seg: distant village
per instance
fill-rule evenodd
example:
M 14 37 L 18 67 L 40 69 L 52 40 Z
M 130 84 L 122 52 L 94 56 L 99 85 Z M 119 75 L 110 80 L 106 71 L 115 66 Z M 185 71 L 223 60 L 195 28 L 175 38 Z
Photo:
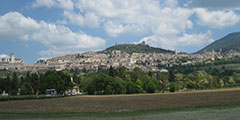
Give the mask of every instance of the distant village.
M 130 54 L 117 50 L 113 50 L 112 53 L 108 54 L 96 52 L 90 52 L 75 54 L 71 54 L 63 56 L 53 58 L 49 59 L 42 59 L 38 60 L 35 64 L 24 64 L 23 59 L 19 58 L 15 58 L 14 52 L 10 54 L 10 58 L 2 58 L 2 61 L 0 63 L 0 70 L 7 70 L 23 72 L 24 71 L 30 71 L 35 72 L 43 70 L 53 70 L 53 69 L 58 71 L 66 69 L 92 69 L 97 71 L 99 69 L 106 69 L 110 67 L 110 66 L 115 67 L 123 66 L 129 69 L 133 69 L 137 67 L 145 71 L 154 71 L 167 72 L 166 67 L 170 67 L 173 65 L 184 65 L 197 63 L 202 62 L 209 62 L 213 61 L 217 59 L 227 59 L 235 57 L 240 56 L 240 52 L 235 51 L 231 51 L 227 53 L 222 53 L 221 50 L 217 52 L 215 51 L 205 52 L 201 54 L 189 54 L 176 52 L 174 53 L 134 53 Z

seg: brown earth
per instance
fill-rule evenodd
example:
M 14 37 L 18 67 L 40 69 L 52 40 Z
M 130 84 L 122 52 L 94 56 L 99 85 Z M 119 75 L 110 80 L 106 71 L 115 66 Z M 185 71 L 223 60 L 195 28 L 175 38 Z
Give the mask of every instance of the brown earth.
M 99 96 L 79 96 L 59 98 L 46 99 L 32 100 L 21 100 L 0 102 L 0 113 L 42 113 L 77 112 L 99 112 L 119 110 L 142 110 L 153 109 L 174 108 L 204 106 L 229 105 L 240 105 L 240 88 L 234 88 L 236 89 L 213 90 L 206 91 L 188 92 L 173 93 L 159 94 L 161 93 L 153 94 L 147 94 L 125 95 L 121 95 Z

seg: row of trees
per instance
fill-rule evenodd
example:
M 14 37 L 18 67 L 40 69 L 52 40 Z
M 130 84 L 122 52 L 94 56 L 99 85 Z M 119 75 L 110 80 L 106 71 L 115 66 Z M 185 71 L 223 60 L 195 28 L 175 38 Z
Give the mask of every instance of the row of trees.
M 52 88 L 56 89 L 58 93 L 63 93 L 64 91 L 73 87 L 73 85 L 70 79 L 70 76 L 62 72 L 50 71 L 49 71 L 45 73 L 32 73 L 28 72 L 25 76 L 21 75 L 18 76 L 16 72 L 11 73 L 13 74 L 8 74 L 6 78 L 0 78 L 0 92 L 1 94 L 4 90 L 9 94 L 14 95 L 19 94 L 23 95 L 36 94 L 36 95 L 40 94 L 44 94 L 46 89 L 52 89 Z
M 132 71 L 127 71 L 126 68 L 122 67 L 116 69 L 112 67 L 111 66 L 109 70 L 106 74 L 104 72 L 93 75 L 94 76 L 89 76 L 82 78 L 80 84 L 82 89 L 88 93 L 89 94 L 124 94 L 141 93 L 145 91 L 151 93 L 155 92 L 156 88 L 156 84 L 158 84 L 154 76 L 149 76 L 148 74 L 143 72 L 142 70 L 137 68 Z
M 73 85 L 70 79 L 70 76 L 73 76 L 74 81 L 79 84 L 81 89 L 87 94 L 124 94 L 141 93 L 145 93 L 163 92 L 168 91 L 172 92 L 184 90 L 211 89 L 225 87 L 231 87 L 240 86 L 240 73 L 231 73 L 231 75 L 223 75 L 220 71 L 218 75 L 210 74 L 204 70 L 200 70 L 193 72 L 185 74 L 173 70 L 169 70 L 169 72 L 145 72 L 138 68 L 132 70 L 128 70 L 124 67 L 115 68 L 111 67 L 107 70 L 104 70 L 96 72 L 88 70 L 86 73 L 82 73 L 82 71 L 67 70 L 58 72 L 54 71 L 48 71 L 44 73 L 26 73 L 26 75 L 23 75 L 15 73 L 10 74 L 5 78 L 0 78 L 0 93 L 4 90 L 10 94 L 14 95 L 18 93 L 25 94 L 43 94 L 46 89 L 56 89 L 58 93 L 62 93 L 68 89 L 72 89 Z
M 156 91 L 162 92 L 167 91 L 173 92 L 181 90 L 185 90 L 210 89 L 226 87 L 234 87 L 240 85 L 240 73 L 234 73 L 230 76 L 214 75 L 208 74 L 205 70 L 201 70 L 186 74 L 178 73 L 170 69 L 168 73 L 152 72 L 144 72 L 140 69 L 136 68 L 131 71 L 126 69 L 122 67 L 115 69 L 111 67 L 108 72 L 103 72 L 96 74 L 92 76 L 82 77 L 80 82 L 81 88 L 89 94 L 123 94 L 128 93 L 126 94 L 137 93 L 144 93 L 142 92 L 152 93 Z

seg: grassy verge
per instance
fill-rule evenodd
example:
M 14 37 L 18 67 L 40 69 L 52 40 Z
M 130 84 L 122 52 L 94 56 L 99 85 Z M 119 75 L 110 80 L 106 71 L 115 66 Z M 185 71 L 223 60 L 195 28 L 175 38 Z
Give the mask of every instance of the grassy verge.
M 71 113 L 47 113 L 35 114 L 37 113 L 31 114 L 0 114 L 0 119 L 8 120 L 19 119 L 23 120 L 28 119 L 38 119 L 36 120 L 48 119 L 55 120 L 60 119 L 65 120 L 70 119 L 74 120 L 76 119 L 93 120 L 98 119 L 102 120 L 107 119 L 156 119 L 163 120 L 167 119 L 169 120 L 174 119 L 180 117 L 186 117 L 185 120 L 192 119 L 196 119 L 201 120 L 202 116 L 204 120 L 205 119 L 209 117 L 209 120 L 215 118 L 221 120 L 232 118 L 230 119 L 235 120 L 236 115 L 235 114 L 234 116 L 235 112 L 240 112 L 240 106 L 232 105 L 225 105 L 223 106 L 215 106 L 201 107 L 181 108 L 162 109 L 154 110 L 141 110 L 130 112 L 118 112 L 120 113 L 114 112 L 107 112 L 109 113 L 103 112 L 91 112 Z M 219 118 L 218 118 L 217 114 L 221 114 L 219 113 L 223 113 L 225 114 L 223 119 Z M 203 115 L 198 118 L 200 119 L 196 118 L 197 114 Z M 160 118 L 160 117 L 164 117 L 165 118 Z M 207 117 L 203 117 L 204 115 Z
M 0 101 L 16 100 L 20 100 L 33 99 L 42 99 L 46 97 L 43 95 L 21 95 L 19 96 L 0 96 Z
M 40 99 L 53 98 L 57 98 L 55 97 L 45 97 L 45 95 L 20 95 L 18 96 L 0 96 L 0 101 L 4 101 L 19 100 L 23 100 L 36 99 Z M 61 97 L 60 95 L 59 97 Z

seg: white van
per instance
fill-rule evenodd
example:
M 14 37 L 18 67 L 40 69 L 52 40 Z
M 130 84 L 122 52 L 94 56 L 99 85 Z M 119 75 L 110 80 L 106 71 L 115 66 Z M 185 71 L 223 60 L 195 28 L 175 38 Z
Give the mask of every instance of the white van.
M 45 96 L 46 97 L 56 97 L 57 95 L 57 91 L 54 89 L 46 89 Z

